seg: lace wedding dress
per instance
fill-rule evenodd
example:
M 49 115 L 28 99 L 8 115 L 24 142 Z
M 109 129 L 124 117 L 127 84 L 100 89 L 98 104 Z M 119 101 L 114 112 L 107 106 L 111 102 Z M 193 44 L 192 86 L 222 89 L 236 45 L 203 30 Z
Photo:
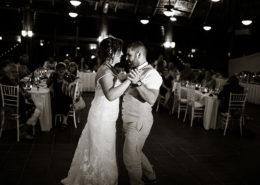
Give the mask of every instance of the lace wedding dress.
M 108 101 L 104 95 L 103 91 L 98 81 L 105 76 L 106 74 L 97 80 L 97 85 L 95 91 L 95 96 L 91 104 L 88 116 L 87 123 L 80 137 L 69 172 L 67 177 L 61 181 L 65 185 L 117 185 L 118 173 L 116 158 L 116 146 L 115 148 L 116 140 L 116 121 L 118 117 L 119 109 L 119 99 L 112 101 Z M 118 81 L 116 81 L 114 86 L 118 85 Z

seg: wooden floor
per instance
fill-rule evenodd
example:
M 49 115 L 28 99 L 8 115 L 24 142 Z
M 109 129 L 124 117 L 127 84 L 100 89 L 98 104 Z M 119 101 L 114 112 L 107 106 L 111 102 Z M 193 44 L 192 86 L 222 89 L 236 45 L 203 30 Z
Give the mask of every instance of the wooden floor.
M 249 116 L 254 120 L 247 120 L 244 137 L 240 137 L 238 127 L 234 124 L 232 130 L 228 130 L 227 135 L 223 137 L 223 130 L 204 130 L 201 122 L 194 122 L 194 126 L 191 128 L 188 123 L 183 123 L 174 116 L 169 116 L 166 110 L 161 108 L 158 113 L 154 113 L 154 125 L 145 145 L 144 150 L 154 167 L 157 174 L 158 181 L 158 185 L 260 185 L 260 106 L 249 104 L 246 108 Z M 82 130 L 85 124 L 90 103 L 93 98 L 93 93 L 85 93 L 84 98 L 87 103 L 87 108 L 79 113 L 80 119 L 77 130 L 73 127 L 72 120 L 69 120 L 71 126 L 65 130 L 59 127 L 52 129 L 51 132 L 41 132 L 38 127 L 35 139 L 31 141 L 22 140 L 20 143 L 16 143 L 15 130 L 5 130 L 0 141 L 0 185 L 59 185 L 61 179 L 65 177 L 67 173 L 79 138 Z M 122 159 L 122 147 L 124 138 L 121 129 L 122 122 L 120 118 L 117 123 L 118 129 L 117 136 L 117 149 L 119 172 L 119 185 L 128 185 L 128 177 Z

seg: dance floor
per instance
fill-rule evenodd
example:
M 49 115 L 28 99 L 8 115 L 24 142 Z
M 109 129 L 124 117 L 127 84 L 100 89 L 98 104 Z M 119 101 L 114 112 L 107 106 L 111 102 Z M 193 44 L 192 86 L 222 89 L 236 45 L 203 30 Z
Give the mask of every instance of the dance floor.
M 192 129 L 189 125 L 189 122 L 184 123 L 180 121 L 175 116 L 169 116 L 166 110 L 161 108 L 158 113 L 154 113 L 154 125 L 145 145 L 144 150 L 154 167 L 157 174 L 158 181 L 157 185 L 259 185 L 260 183 L 260 121 L 260 106 L 249 104 L 245 107 L 248 114 L 252 119 L 247 120 L 244 136 L 240 137 L 238 127 L 234 124 L 232 130 L 228 130 L 227 135 L 223 137 L 223 130 L 204 130 L 202 123 L 195 121 Z M 87 114 L 91 101 L 93 97 L 93 93 L 85 93 L 83 96 L 88 105 L 86 109 L 79 112 L 80 122 L 77 129 L 73 128 L 72 119 L 69 120 L 70 127 L 64 130 L 58 126 L 49 132 L 42 132 L 37 127 L 35 140 L 23 140 L 19 143 L 16 142 L 16 137 L 15 130 L 5 130 L 0 141 L 0 185 L 59 185 L 61 179 L 65 177 L 69 168 L 76 146 L 82 130 L 86 122 Z M 122 155 L 123 135 L 121 131 L 122 127 L 122 122 L 120 118 L 117 123 L 118 132 L 117 143 L 117 149 L 119 172 L 119 185 L 129 185 L 128 180 L 127 173 L 123 164 Z

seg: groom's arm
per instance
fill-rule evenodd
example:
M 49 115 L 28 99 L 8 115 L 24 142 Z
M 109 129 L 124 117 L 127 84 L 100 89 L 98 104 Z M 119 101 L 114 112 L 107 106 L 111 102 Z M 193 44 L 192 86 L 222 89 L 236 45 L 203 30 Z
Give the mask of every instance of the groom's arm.
M 155 70 L 151 70 L 141 79 L 142 85 L 137 87 L 136 88 L 139 93 L 140 96 L 147 102 L 152 105 L 155 103 L 159 94 L 159 90 L 161 85 L 162 85 L 162 79 L 158 72 Z
M 139 92 L 140 96 L 147 102 L 152 105 L 155 103 L 159 94 L 159 90 L 153 89 L 151 89 L 147 88 L 145 84 L 141 84 L 143 85 L 136 87 L 138 92 Z

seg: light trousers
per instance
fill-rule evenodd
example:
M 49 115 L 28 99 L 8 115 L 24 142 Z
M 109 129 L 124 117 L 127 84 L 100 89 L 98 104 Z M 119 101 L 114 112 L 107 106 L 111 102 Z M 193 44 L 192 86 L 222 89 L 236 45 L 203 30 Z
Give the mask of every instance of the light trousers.
M 153 168 L 149 161 L 145 155 L 142 151 L 145 141 L 149 134 L 153 123 L 153 119 L 152 114 L 150 116 L 146 117 L 145 115 L 146 119 L 139 120 L 135 122 L 124 122 L 123 125 L 124 130 L 125 134 L 125 140 L 123 150 L 123 157 L 124 163 L 128 172 L 129 177 L 131 185 L 142 185 L 143 183 L 142 178 L 143 174 L 146 178 L 152 180 L 156 178 Z

